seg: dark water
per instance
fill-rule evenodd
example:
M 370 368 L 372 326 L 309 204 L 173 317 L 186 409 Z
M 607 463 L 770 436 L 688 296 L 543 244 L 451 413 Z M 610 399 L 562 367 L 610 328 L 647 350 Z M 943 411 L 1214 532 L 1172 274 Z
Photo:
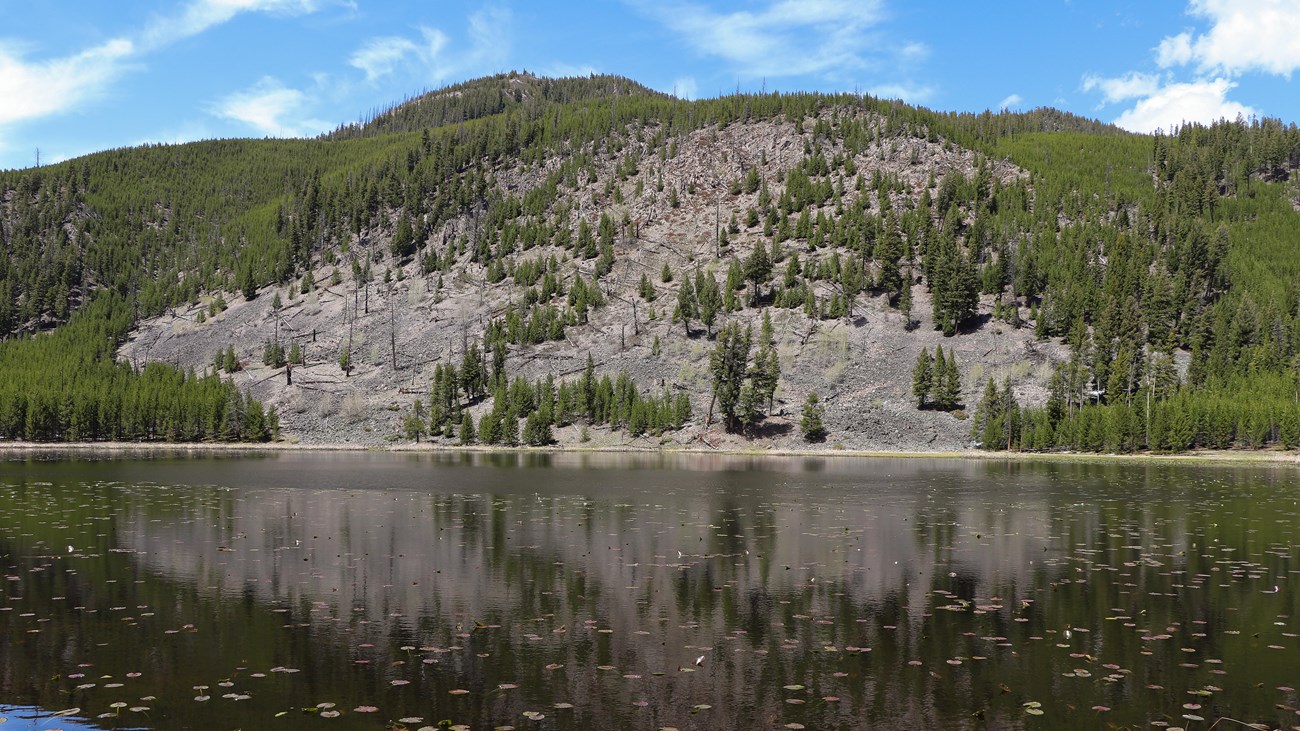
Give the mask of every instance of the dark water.
M 423 728 L 444 719 L 476 729 L 1042 728 L 1206 728 L 1222 718 L 1283 729 L 1298 727 L 1300 473 L 1284 468 L 890 460 L 498 455 L 279 454 L 270 456 L 96 460 L 83 457 L 0 462 L 0 724 L 0 729 L 156 728 L 160 729 Z

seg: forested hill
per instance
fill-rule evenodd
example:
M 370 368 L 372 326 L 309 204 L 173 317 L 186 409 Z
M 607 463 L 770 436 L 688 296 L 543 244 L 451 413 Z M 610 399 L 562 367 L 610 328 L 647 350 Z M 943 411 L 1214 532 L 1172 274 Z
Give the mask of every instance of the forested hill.
M 325 137 L 334 140 L 415 131 L 462 123 L 515 110 L 534 116 L 549 106 L 602 98 L 645 97 L 665 99 L 669 97 L 624 77 L 607 75 L 567 78 L 546 78 L 524 73 L 510 73 L 469 81 L 426 93 L 374 113 L 367 120 L 343 126 Z
M 171 366 L 195 385 L 218 374 L 277 407 L 290 436 L 315 441 L 374 440 L 430 433 L 443 442 L 520 440 L 521 421 L 533 444 L 621 433 L 656 443 L 754 439 L 777 446 L 798 443 L 801 415 L 823 421 L 829 444 L 874 448 L 1178 449 L 1285 444 L 1300 442 L 1300 241 L 1300 131 L 1271 119 L 1187 126 L 1170 135 L 1140 136 L 1061 112 L 946 114 L 856 95 L 771 94 L 682 102 L 618 77 L 553 80 L 510 73 L 430 92 L 316 140 L 230 140 L 112 150 L 41 169 L 0 173 L 0 328 L 4 363 L 48 362 L 73 340 L 31 334 L 97 317 L 138 323 L 134 337 L 118 327 L 97 328 L 135 372 Z M 186 416 L 116 431 L 72 421 L 74 397 L 85 412 L 112 399 L 116 375 L 93 397 L 16 369 L 0 390 L 0 436 L 35 438 L 235 438 L 250 407 L 227 393 L 237 424 Z M 42 393 L 44 419 L 32 420 L 30 388 Z

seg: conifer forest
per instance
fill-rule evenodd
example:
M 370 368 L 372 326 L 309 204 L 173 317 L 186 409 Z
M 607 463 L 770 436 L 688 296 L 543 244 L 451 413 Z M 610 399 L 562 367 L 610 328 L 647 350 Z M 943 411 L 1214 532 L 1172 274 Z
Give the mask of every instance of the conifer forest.
M 533 445 L 616 444 L 650 446 L 937 449 L 1115 452 L 1296 448 L 1300 434 L 1300 130 L 1272 119 L 1234 120 L 1143 136 L 1053 109 L 979 114 L 945 113 L 857 94 L 741 94 L 684 102 L 614 75 L 556 79 L 511 72 L 432 91 L 314 139 L 231 139 L 111 150 L 0 176 L 0 439 L 39 441 L 271 441 Z

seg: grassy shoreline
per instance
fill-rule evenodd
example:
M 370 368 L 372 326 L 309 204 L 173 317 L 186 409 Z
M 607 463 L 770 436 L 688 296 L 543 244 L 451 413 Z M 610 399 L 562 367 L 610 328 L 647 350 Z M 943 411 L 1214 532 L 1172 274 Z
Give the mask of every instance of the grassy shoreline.
M 1182 463 L 1238 464 L 1300 466 L 1300 451 L 1260 450 L 1204 450 L 1175 454 L 1136 453 L 1132 454 L 1074 453 L 991 452 L 979 450 L 944 451 L 890 451 L 818 449 L 814 450 L 766 449 L 709 449 L 691 446 L 656 448 L 624 446 L 583 446 L 563 445 L 544 447 L 461 446 L 429 444 L 371 445 L 345 444 L 243 443 L 105 442 L 0 442 L 0 457 L 21 454 L 95 453 L 126 457 L 142 453 L 209 454 L 260 452 L 385 452 L 411 454 L 428 453 L 533 453 L 592 454 L 607 453 L 683 455 L 862 458 L 889 459 L 924 459 L 1047 462 Z

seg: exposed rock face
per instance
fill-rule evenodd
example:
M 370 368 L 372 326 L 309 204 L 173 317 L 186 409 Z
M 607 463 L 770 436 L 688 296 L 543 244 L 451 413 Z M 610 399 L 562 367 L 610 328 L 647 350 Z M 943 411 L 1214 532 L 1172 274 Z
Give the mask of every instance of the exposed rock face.
M 1013 376 L 1019 401 L 1027 406 L 1043 403 L 1052 363 L 1065 357 L 1060 345 L 1035 341 L 1032 330 L 993 320 L 993 299 L 984 297 L 973 329 L 945 339 L 932 323 L 930 294 L 922 283 L 914 287 L 913 330 L 886 295 L 861 294 L 850 318 L 810 319 L 802 309 L 769 308 L 783 371 L 773 411 L 752 441 L 703 424 L 710 400 L 708 356 L 713 344 L 696 321 L 691 336 L 671 317 L 683 274 L 701 269 L 724 281 L 731 260 L 744 260 L 760 240 L 771 245 L 761 226 L 746 226 L 746 213 L 758 205 L 759 192 L 734 193 L 734 183 L 755 169 L 774 201 L 785 191 L 786 172 L 811 153 L 837 159 L 846 153 L 839 141 L 814 136 L 808 119 L 803 124 L 764 121 L 700 130 L 653 147 L 654 128 L 630 131 L 619 146 L 584 150 L 590 163 L 564 201 L 573 228 L 581 217 L 594 231 L 603 212 L 618 224 L 613 269 L 599 280 L 608 304 L 593 311 L 589 323 L 567 327 L 564 340 L 509 348 L 508 373 L 531 378 L 578 373 L 590 354 L 600 372 L 626 371 L 644 389 L 678 388 L 690 392 L 696 417 L 679 433 L 633 440 L 605 429 L 589 429 L 592 446 L 690 444 L 734 448 L 807 448 L 798 431 L 800 405 L 811 390 L 822 397 L 829 437 L 821 447 L 897 451 L 955 450 L 969 446 L 968 423 L 948 413 L 918 410 L 911 394 L 911 369 L 922 347 L 955 353 L 962 375 L 962 400 L 972 409 L 986 379 Z M 484 267 L 463 253 L 445 273 L 422 274 L 418 261 L 397 261 L 389 255 L 390 229 L 364 232 L 350 245 L 353 254 L 371 257 L 374 282 L 357 285 L 341 262 L 342 281 L 330 283 L 336 265 L 321 263 L 314 272 L 315 288 L 306 295 L 268 288 L 252 301 L 225 292 L 228 309 L 199 323 L 208 301 L 142 323 L 120 356 L 137 363 L 158 359 L 202 371 L 218 351 L 233 346 L 245 369 L 232 376 L 254 396 L 278 408 L 284 437 L 306 443 L 384 444 L 393 440 L 414 400 L 427 398 L 436 363 L 459 363 L 466 343 L 480 342 L 487 324 L 523 295 L 511 276 L 492 285 Z M 869 181 L 879 174 L 895 181 L 889 199 L 895 211 L 911 208 L 951 172 L 972 176 L 980 163 L 975 153 L 939 141 L 881 135 L 851 159 L 858 175 Z M 493 183 L 516 197 L 541 184 L 564 160 L 554 156 L 535 164 L 498 166 Z M 594 260 L 575 259 L 567 249 L 542 245 L 510 256 L 515 263 L 554 256 L 565 279 L 593 274 Z M 308 360 L 290 373 L 261 365 L 262 345 L 273 339 L 302 346 Z M 840 171 L 830 174 L 845 208 L 869 197 L 866 212 L 880 214 L 876 192 Z M 431 233 L 426 243 L 435 248 L 475 232 L 476 220 L 464 216 Z M 781 244 L 785 254 L 828 258 L 835 250 L 795 238 Z M 993 179 L 1002 184 L 1023 180 L 1026 173 L 1005 162 L 989 162 Z M 762 310 L 746 307 L 720 316 L 717 325 L 732 319 L 759 329 Z M 717 233 L 735 215 L 741 223 L 724 250 L 717 246 Z M 339 352 L 349 343 L 355 369 L 349 377 L 338 367 Z M 824 280 L 813 284 L 819 298 L 834 296 L 838 285 Z M 577 443 L 578 427 L 555 430 L 560 443 Z M 637 294 L 643 274 L 656 291 L 652 302 Z M 841 215 L 833 201 L 812 214 Z M 676 274 L 671 282 L 660 281 L 665 264 Z M 777 263 L 772 278 L 779 281 L 785 264 Z

